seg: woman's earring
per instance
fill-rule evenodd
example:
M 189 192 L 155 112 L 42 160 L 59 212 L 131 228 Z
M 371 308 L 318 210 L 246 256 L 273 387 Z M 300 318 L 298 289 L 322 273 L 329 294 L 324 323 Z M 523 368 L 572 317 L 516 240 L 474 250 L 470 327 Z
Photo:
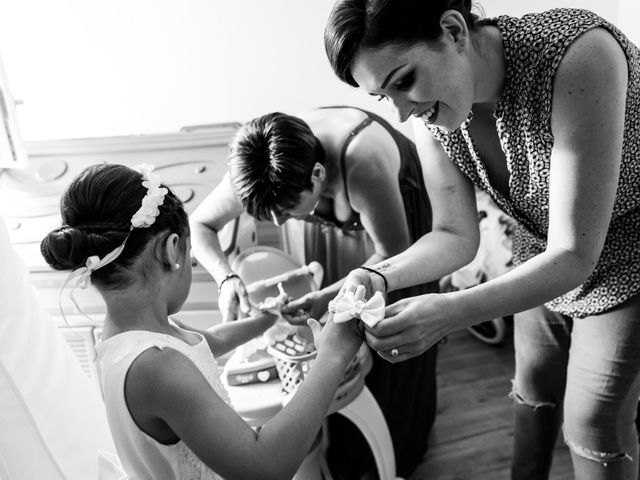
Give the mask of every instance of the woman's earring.
M 175 263 L 174 268 L 176 270 L 178 270 L 179 269 L 181 265 L 179 263 Z

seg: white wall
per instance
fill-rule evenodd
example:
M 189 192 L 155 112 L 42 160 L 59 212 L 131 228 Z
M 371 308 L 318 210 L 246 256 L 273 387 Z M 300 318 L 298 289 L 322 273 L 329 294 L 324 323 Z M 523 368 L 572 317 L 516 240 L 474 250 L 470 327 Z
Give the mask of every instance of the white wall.
M 324 54 L 322 36 L 325 20 L 334 0 L 0 0 L 0 50 L 13 96 L 23 102 L 18 111 L 23 139 L 31 140 L 169 132 L 186 125 L 243 120 L 273 110 L 295 113 L 324 104 L 354 104 L 366 107 L 392 118 L 385 106 L 372 101 L 370 97 L 339 82 L 331 72 Z M 517 15 L 559 6 L 576 6 L 591 9 L 613 21 L 617 18 L 619 5 L 637 0 L 613 0 L 605 3 L 594 0 L 539 0 L 529 8 L 524 2 L 511 0 L 479 0 L 487 16 L 506 14 Z

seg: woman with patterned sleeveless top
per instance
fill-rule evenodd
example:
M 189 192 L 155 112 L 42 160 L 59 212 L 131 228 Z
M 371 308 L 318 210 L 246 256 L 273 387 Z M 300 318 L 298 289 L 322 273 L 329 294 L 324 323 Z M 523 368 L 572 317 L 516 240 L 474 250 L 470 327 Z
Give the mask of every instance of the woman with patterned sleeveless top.
M 405 299 L 386 308 L 386 318 L 366 333 L 368 344 L 391 362 L 401 362 L 418 355 L 450 332 L 515 312 L 516 369 L 512 395 L 515 400 L 515 445 L 512 466 L 513 478 L 547 478 L 560 425 L 571 451 L 576 478 L 603 479 L 636 479 L 638 474 L 638 439 L 634 422 L 640 390 L 640 62 L 640 51 L 617 28 L 588 10 L 558 9 L 516 18 L 505 16 L 481 20 L 472 13 L 471 0 L 339 0 L 331 11 L 324 39 L 331 66 L 341 80 L 391 103 L 401 122 L 411 117 L 433 211 L 433 230 L 399 255 L 369 266 L 377 272 L 353 270 L 347 280 L 367 283 L 371 289 L 382 288 L 384 274 L 389 291 L 442 277 L 472 260 L 479 240 L 473 186 L 487 192 L 500 208 L 519 224 L 513 246 L 516 268 L 498 278 L 468 290 Z
M 217 233 L 222 226 L 245 211 L 258 219 L 270 219 L 283 226 L 286 249 L 304 263 L 319 261 L 325 272 L 322 288 L 290 303 L 285 310 L 296 321 L 298 311 L 306 312 L 314 318 L 320 318 L 341 287 L 343 277 L 356 267 L 381 261 L 404 250 L 431 229 L 431 210 L 415 145 L 378 115 L 352 107 L 324 107 L 308 112 L 299 117 L 278 113 L 270 113 L 247 122 L 240 130 L 232 143 L 228 173 L 223 180 L 191 215 L 193 246 L 198 258 L 221 287 L 219 303 L 227 318 L 234 318 L 237 308 L 247 302 L 245 285 L 233 273 L 220 248 Z M 374 353 L 372 368 L 365 381 L 383 411 L 392 436 L 398 474 L 407 477 L 420 462 L 425 451 L 436 408 L 436 349 L 435 345 L 403 364 L 392 365 Z M 356 479 L 376 466 L 363 437 L 349 421 L 337 415 L 330 418 L 328 461 L 334 478 Z M 400 299 L 437 291 L 437 280 L 433 280 L 390 293 L 388 301 L 394 302 Z

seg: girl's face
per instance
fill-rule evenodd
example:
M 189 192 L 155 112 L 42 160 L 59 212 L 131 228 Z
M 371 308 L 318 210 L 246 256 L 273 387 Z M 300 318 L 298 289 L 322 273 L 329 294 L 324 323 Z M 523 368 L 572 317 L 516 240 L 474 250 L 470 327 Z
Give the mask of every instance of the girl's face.
M 394 108 L 400 122 L 404 122 L 411 116 L 421 119 L 425 123 L 434 125 L 450 130 L 454 130 L 465 121 L 472 107 L 474 95 L 473 71 L 465 49 L 458 41 L 444 34 L 442 43 L 435 46 L 424 43 L 410 45 L 389 44 L 377 49 L 361 49 L 355 57 L 351 71 L 353 77 L 361 88 L 382 101 L 388 101 Z

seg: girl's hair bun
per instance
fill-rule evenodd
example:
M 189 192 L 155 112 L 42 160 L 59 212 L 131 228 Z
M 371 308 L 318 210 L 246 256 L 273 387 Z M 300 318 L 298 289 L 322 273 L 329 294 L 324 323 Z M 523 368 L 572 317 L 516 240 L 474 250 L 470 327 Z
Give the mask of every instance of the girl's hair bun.
M 46 262 L 55 270 L 73 270 L 84 265 L 88 257 L 94 255 L 101 257 L 109 252 L 126 238 L 128 231 L 115 230 L 110 226 L 106 228 L 97 228 L 93 225 L 89 231 L 85 226 L 75 227 L 65 225 L 50 232 L 41 242 L 41 252 Z
M 48 233 L 41 242 L 40 249 L 45 260 L 54 270 L 73 270 L 82 259 L 78 259 L 73 253 L 74 249 L 74 245 L 81 243 L 77 239 L 83 233 L 67 225 L 64 225 Z

